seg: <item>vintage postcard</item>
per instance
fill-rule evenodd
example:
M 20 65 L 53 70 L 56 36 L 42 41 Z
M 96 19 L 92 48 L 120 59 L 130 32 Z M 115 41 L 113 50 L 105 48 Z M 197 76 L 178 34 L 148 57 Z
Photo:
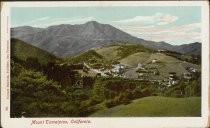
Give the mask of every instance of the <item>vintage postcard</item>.
M 74 1 L 70 2 L 4 2 L 1 11 L 1 103 L 1 124 L 3 128 L 12 128 L 17 127 L 26 128 L 30 127 L 35 128 L 57 127 L 66 128 L 114 128 L 163 127 L 208 127 L 208 121 L 209 109 L 208 105 L 209 81 L 209 6 L 207 2 L 190 2 L 172 1 L 168 2 L 140 1 L 87 1 L 79 2 Z

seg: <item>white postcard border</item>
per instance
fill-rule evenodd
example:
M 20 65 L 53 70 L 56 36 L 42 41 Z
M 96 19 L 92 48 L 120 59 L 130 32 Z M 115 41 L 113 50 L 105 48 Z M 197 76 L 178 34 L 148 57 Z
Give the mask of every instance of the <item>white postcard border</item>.
M 84 1 L 80 2 L 76 1 L 69 2 L 4 2 L 3 7 L 1 13 L 1 123 L 4 128 L 25 127 L 39 128 L 54 127 L 58 127 L 65 128 L 63 127 L 74 128 L 114 128 L 118 127 L 122 128 L 126 128 L 130 127 L 134 128 L 141 127 L 203 127 L 207 126 L 208 120 L 208 112 L 209 114 L 208 105 L 209 81 L 209 22 L 207 17 L 209 16 L 209 7 L 207 2 L 203 1 L 195 1 L 193 2 L 187 1 L 134 1 Z M 10 8 L 13 7 L 67 7 L 96 6 L 101 6 L 105 7 L 110 6 L 152 6 L 156 6 L 202 6 L 202 68 L 202 117 L 140 117 L 118 118 L 70 118 L 10 118 L 10 96 L 8 100 L 8 92 L 10 89 L 10 85 L 8 85 L 10 71 L 10 67 L 8 67 L 8 62 L 10 65 L 10 60 L 7 55 L 10 55 L 10 50 L 9 46 L 10 40 Z M 80 124 L 74 123 L 66 125 L 61 124 L 59 125 L 43 124 L 45 125 L 31 125 L 32 120 L 44 120 L 46 123 L 46 120 L 65 120 L 70 121 L 79 119 L 84 120 L 89 120 L 92 122 L 89 124 Z

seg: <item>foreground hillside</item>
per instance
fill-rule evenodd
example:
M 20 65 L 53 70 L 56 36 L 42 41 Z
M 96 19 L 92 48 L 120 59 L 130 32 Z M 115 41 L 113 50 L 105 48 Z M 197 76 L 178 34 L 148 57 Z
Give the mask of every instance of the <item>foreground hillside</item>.
M 181 116 L 185 117 L 188 116 L 202 116 L 200 115 L 201 111 L 201 98 L 199 97 L 178 98 L 161 97 L 145 97 L 147 98 L 143 98 L 135 100 L 130 104 L 125 105 L 121 105 L 108 109 L 100 110 L 90 116 L 99 117 L 119 117 L 124 116 L 122 117 L 130 116 L 151 117 L 158 117 L 169 116 L 171 117 L 176 116 L 174 117 Z
M 37 60 L 40 64 L 45 65 L 50 62 L 54 63 L 57 62 L 61 61 L 61 59 L 49 53 L 48 52 L 36 47 L 29 44 L 23 41 L 16 39 L 11 39 L 11 57 L 22 61 L 30 61 L 30 59 Z

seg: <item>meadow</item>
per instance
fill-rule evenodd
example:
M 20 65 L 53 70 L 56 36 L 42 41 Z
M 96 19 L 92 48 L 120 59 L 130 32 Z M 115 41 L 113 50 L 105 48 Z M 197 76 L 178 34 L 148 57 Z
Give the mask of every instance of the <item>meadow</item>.
M 108 109 L 108 108 L 98 111 L 91 115 L 93 117 L 183 117 L 196 116 L 200 116 L 201 110 L 201 98 L 199 97 L 176 98 L 169 97 L 152 96 L 150 96 L 152 97 L 148 97 L 137 99 L 132 101 L 132 103 L 125 105 L 121 105 L 114 107 Z

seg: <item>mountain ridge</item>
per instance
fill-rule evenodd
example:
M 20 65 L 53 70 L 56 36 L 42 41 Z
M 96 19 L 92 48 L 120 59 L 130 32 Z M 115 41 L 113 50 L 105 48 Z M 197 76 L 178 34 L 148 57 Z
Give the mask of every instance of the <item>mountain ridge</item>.
M 11 37 L 19 39 L 29 43 L 42 49 L 54 54 L 58 56 L 65 56 L 74 55 L 83 51 L 93 48 L 99 47 L 118 41 L 123 43 L 130 42 L 140 44 L 145 46 L 149 48 L 156 49 L 156 50 L 161 49 L 179 52 L 183 54 L 199 54 L 201 46 L 196 44 L 190 45 L 191 49 L 185 47 L 189 47 L 189 45 L 175 46 L 167 43 L 163 41 L 161 42 L 150 41 L 135 37 L 115 27 L 108 24 L 102 24 L 95 21 L 91 21 L 86 23 L 73 25 L 67 24 L 63 24 L 51 26 L 45 28 L 25 27 L 27 26 L 11 28 Z M 194 52 L 190 49 L 197 50 Z

